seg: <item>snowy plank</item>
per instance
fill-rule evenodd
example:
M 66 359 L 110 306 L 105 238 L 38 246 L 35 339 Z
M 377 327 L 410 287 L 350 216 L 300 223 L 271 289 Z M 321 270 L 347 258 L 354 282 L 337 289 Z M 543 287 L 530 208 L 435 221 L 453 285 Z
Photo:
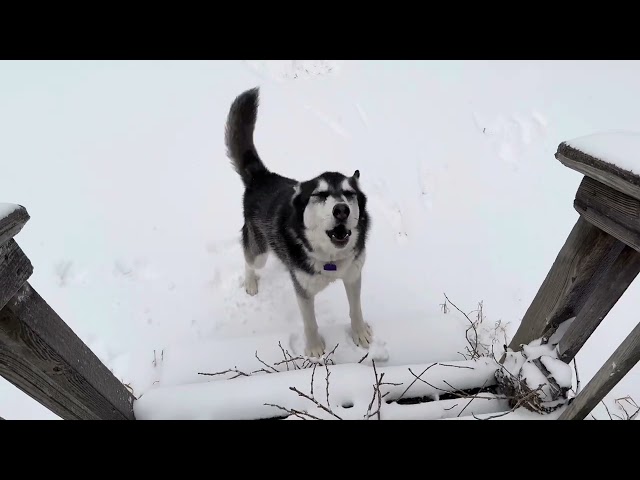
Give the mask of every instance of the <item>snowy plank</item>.
M 0 311 L 24 284 L 32 274 L 33 270 L 32 264 L 14 240 L 10 239 L 6 244 L 0 244 Z
M 19 205 L 0 203 L 0 245 L 2 245 L 18 234 L 30 217 L 25 208 Z
M 640 134 L 631 132 L 608 132 L 585 136 L 561 143 L 558 148 L 556 158 L 566 166 L 640 200 Z
M 559 420 L 583 420 L 595 407 L 613 388 L 640 360 L 640 322 L 625 339 L 594 376 L 583 390 L 577 395 L 573 401 L 560 416 Z
M 558 348 L 561 359 L 568 363 L 572 360 L 627 289 L 640 272 L 640 253 L 627 245 L 606 273 L 585 305 L 580 311 L 560 340 Z
M 618 256 L 624 247 L 623 243 L 580 217 L 573 228 L 550 270 L 523 318 L 520 326 L 509 346 L 512 350 L 519 350 L 521 344 L 527 344 L 533 340 L 541 337 L 552 325 L 556 326 L 573 317 L 581 310 L 603 274 Z
M 640 200 L 618 191 L 596 180 L 585 176 L 578 190 L 573 205 L 580 215 L 592 224 L 628 245 L 640 251 Z
M 483 359 L 476 361 L 408 365 L 376 368 L 360 364 L 333 365 L 326 367 L 309 368 L 268 374 L 264 373 L 242 376 L 232 380 L 215 380 L 205 383 L 155 388 L 143 393 L 134 405 L 136 419 L 256 419 L 280 417 L 288 414 L 273 405 L 289 410 L 306 411 L 319 418 L 364 419 L 374 398 L 374 411 L 379 405 L 374 397 L 375 374 L 385 376 L 380 384 L 380 415 L 380 419 L 439 418 L 458 415 L 464 410 L 464 414 L 497 412 L 508 409 L 506 401 L 490 394 L 483 394 L 477 399 L 462 399 L 411 405 L 403 405 L 393 401 L 403 398 L 430 397 L 434 399 L 454 389 L 466 390 L 494 385 L 497 366 L 494 360 Z M 310 400 L 294 392 L 292 387 L 309 396 L 333 412 L 335 416 L 318 407 Z
M 37 293 L 27 282 L 0 312 L 0 374 L 27 394 L 64 419 L 133 419 L 133 396 Z

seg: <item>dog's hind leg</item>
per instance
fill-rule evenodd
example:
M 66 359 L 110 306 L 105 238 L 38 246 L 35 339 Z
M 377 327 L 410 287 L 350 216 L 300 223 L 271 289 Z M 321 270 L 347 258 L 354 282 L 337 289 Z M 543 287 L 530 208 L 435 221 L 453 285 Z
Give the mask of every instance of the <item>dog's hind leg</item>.
M 259 232 L 256 232 L 255 229 L 245 223 L 242 229 L 242 241 L 245 260 L 245 273 L 244 284 L 245 290 L 249 295 L 253 296 L 258 293 L 258 282 L 259 278 L 255 270 L 265 267 L 268 255 L 268 249 L 266 241 Z

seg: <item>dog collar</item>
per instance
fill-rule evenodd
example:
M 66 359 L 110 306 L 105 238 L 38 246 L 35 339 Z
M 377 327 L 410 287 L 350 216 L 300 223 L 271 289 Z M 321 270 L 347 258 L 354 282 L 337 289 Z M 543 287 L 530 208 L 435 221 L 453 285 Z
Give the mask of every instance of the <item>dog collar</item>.
M 326 263 L 323 268 L 324 268 L 325 271 L 336 271 L 337 269 L 337 265 L 334 263 Z

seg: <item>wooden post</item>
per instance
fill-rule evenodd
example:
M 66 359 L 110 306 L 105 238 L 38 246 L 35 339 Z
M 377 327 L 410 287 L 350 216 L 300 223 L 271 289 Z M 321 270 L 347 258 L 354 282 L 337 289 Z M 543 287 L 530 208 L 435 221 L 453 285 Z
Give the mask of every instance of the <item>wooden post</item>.
M 12 238 L 30 217 L 22 207 L 0 220 L 0 375 L 63 419 L 134 419 L 133 408 L 134 397 L 131 393 L 77 336 L 30 285 L 27 281 L 33 270 L 30 262 Z
M 512 350 L 519 350 L 521 345 L 541 337 L 551 328 L 555 328 L 578 313 L 586 302 L 601 277 L 618 256 L 625 246 L 620 241 L 581 218 L 579 218 L 556 259 L 533 301 L 524 316 L 520 326 L 509 346 Z
M 584 390 L 579 393 L 558 419 L 563 420 L 583 420 L 611 390 L 640 360 L 640 322 L 609 358 L 587 385 Z
M 627 246 L 608 270 L 591 296 L 562 337 L 558 346 L 559 358 L 567 363 L 571 361 L 610 311 L 640 272 L 640 253 Z
M 574 207 L 580 217 L 523 319 L 510 347 L 516 351 L 523 344 L 548 335 L 561 323 L 571 318 L 576 317 L 560 340 L 558 346 L 560 358 L 568 363 L 575 356 L 640 272 L 640 176 L 575 148 L 564 142 L 559 147 L 555 157 L 566 166 L 585 175 L 575 196 Z M 577 396 L 558 419 L 583 419 L 611 390 L 640 359 L 640 323 L 616 350 L 584 389 Z M 620 140 L 627 145 L 635 141 L 640 155 L 640 136 L 631 139 L 625 134 Z M 608 133 L 605 142 L 617 141 Z M 586 144 L 594 144 L 591 137 Z
M 2 245 L 18 234 L 29 219 L 29 215 L 24 207 L 17 205 L 17 208 L 8 215 L 0 219 L 0 245 Z

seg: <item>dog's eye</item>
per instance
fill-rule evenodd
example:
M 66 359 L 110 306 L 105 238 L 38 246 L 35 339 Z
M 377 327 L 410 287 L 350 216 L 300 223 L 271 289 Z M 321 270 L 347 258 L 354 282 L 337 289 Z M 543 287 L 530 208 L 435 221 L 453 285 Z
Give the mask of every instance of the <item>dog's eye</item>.
M 350 199 L 354 197 L 355 196 L 355 192 L 349 191 L 344 191 L 343 194 L 345 198 Z
M 327 199 L 329 195 L 329 192 L 325 192 L 327 191 L 323 192 L 318 192 L 312 195 L 314 197 L 322 199 Z

